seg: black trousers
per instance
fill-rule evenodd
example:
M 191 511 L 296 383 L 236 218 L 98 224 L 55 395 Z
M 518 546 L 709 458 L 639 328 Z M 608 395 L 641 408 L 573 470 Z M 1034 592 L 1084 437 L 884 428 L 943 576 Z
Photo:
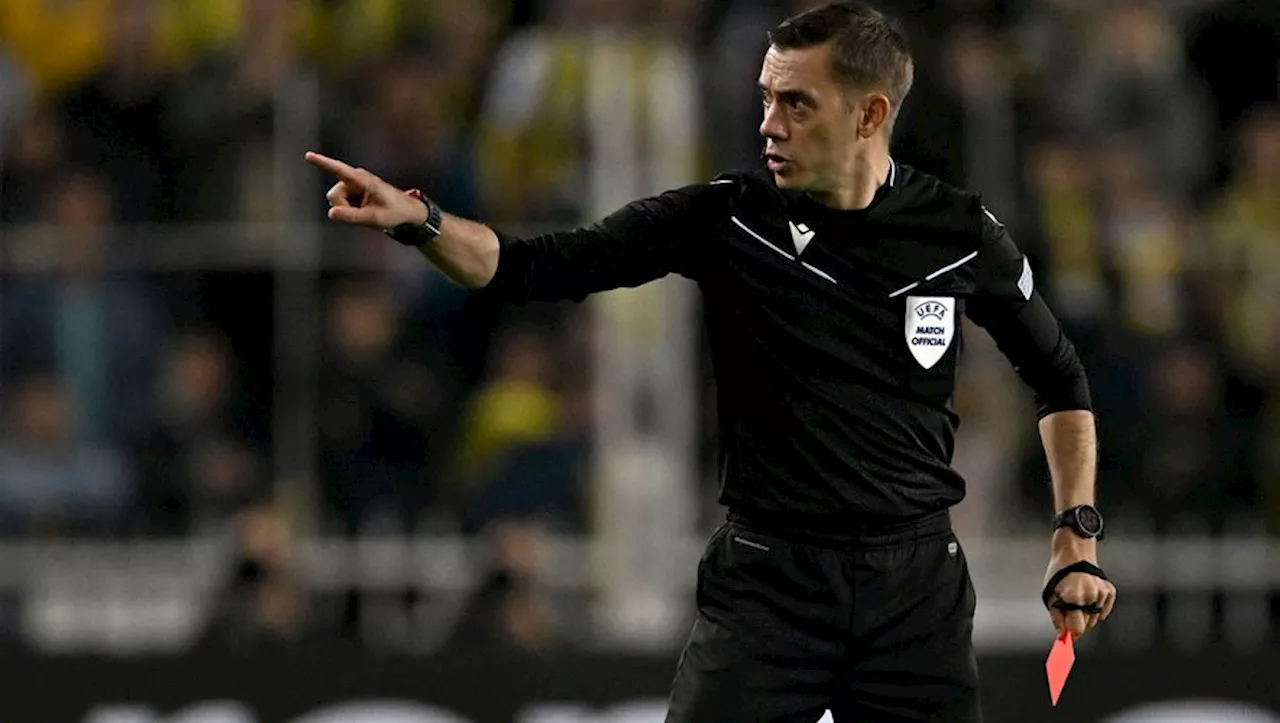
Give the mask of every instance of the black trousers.
M 980 723 L 978 676 L 972 637 L 975 596 L 966 561 L 945 512 L 895 529 L 884 528 L 850 541 L 801 538 L 733 517 L 714 534 L 698 567 L 696 621 L 679 661 L 666 723 L 814 723 L 829 709 L 837 723 Z

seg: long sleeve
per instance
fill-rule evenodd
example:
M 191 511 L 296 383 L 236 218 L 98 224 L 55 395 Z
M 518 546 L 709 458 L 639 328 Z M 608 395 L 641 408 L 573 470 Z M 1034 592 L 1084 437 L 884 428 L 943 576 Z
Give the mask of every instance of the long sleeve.
M 1033 394 L 1039 418 L 1061 410 L 1092 410 L 1088 379 L 1074 346 L 1064 333 L 1060 323 L 1036 289 L 1033 274 L 1027 257 L 1018 249 L 1005 228 L 988 213 L 983 218 L 983 249 L 979 257 L 978 288 L 968 307 L 968 317 L 987 330 Z
M 709 224 L 717 209 L 727 208 L 730 185 L 707 184 L 685 187 L 631 203 L 594 224 L 577 229 L 521 239 L 498 232 L 500 248 L 497 272 L 484 291 L 512 302 L 571 300 L 580 301 L 590 294 L 617 288 L 639 286 L 674 272 L 697 281 L 708 261 L 713 246 Z

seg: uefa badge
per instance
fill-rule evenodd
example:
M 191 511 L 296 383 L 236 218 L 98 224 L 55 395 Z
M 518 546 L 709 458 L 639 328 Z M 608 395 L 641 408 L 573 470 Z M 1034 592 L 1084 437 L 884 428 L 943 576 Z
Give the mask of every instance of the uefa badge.
M 950 346 L 953 337 L 955 325 L 955 297 L 933 297 L 907 296 L 906 301 L 905 336 L 908 348 L 915 359 L 923 368 L 928 369 L 934 366 L 942 357 Z

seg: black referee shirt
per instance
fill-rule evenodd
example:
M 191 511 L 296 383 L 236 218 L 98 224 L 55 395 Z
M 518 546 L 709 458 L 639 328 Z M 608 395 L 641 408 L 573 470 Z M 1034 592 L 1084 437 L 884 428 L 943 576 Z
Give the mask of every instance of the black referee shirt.
M 500 255 L 495 277 L 483 291 L 516 302 L 582 299 L 590 293 L 642 284 L 674 272 L 696 281 L 701 286 L 717 384 L 722 483 L 720 501 L 733 512 L 811 531 L 838 534 L 854 527 L 890 524 L 942 510 L 962 500 L 965 482 L 950 466 L 958 420 L 952 404 L 961 339 L 961 314 L 987 329 L 1033 391 L 1041 415 L 1062 409 L 1090 409 L 1087 380 L 1073 348 L 1035 289 L 1029 262 L 977 197 L 896 162 L 868 209 L 838 212 L 802 194 L 778 189 L 769 172 L 735 173 L 632 203 L 592 226 L 522 240 L 499 233 Z

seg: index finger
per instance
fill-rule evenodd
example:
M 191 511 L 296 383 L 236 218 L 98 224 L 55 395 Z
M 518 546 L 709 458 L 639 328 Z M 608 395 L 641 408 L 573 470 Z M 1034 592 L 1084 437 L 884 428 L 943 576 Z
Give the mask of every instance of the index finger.
M 342 161 L 314 152 L 307 152 L 304 159 L 316 166 L 333 174 L 347 183 L 358 184 L 357 170 Z

